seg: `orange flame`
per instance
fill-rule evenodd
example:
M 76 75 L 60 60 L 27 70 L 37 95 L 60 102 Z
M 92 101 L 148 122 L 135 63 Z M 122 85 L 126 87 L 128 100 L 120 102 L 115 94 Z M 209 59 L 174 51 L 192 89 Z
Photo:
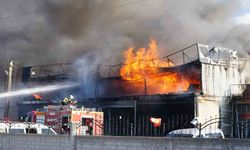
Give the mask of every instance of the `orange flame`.
M 161 118 L 155 118 L 151 117 L 150 120 L 152 122 L 154 127 L 158 127 L 161 126 Z
M 151 41 L 148 48 L 141 48 L 136 51 L 138 52 L 134 52 L 134 48 L 130 48 L 124 52 L 125 61 L 125 65 L 121 67 L 120 72 L 120 74 L 123 79 L 128 81 L 132 83 L 133 88 L 138 89 L 138 90 L 147 87 L 147 94 L 160 94 L 172 92 L 176 92 L 185 91 L 187 90 L 189 86 L 189 82 L 182 76 L 177 73 L 169 72 L 161 72 L 160 73 L 159 68 L 164 67 L 170 67 L 175 65 L 169 61 L 164 61 L 160 59 L 159 60 L 159 55 L 158 51 L 159 51 L 157 44 L 155 40 L 151 40 Z
M 34 99 L 39 100 L 43 99 L 42 96 L 41 96 L 37 94 L 31 94 L 36 98 Z

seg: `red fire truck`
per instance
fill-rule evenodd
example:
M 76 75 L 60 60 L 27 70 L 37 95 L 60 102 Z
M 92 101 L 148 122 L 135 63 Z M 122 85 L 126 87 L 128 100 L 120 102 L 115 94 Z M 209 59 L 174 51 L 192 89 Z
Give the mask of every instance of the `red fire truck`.
M 78 109 L 78 108 L 67 105 L 63 105 L 55 106 L 50 105 L 45 107 L 43 111 L 37 111 L 36 114 L 36 122 L 44 122 L 44 124 L 52 128 L 59 134 L 64 134 L 83 135 L 102 135 L 103 133 L 103 112 L 97 111 L 93 108 L 82 108 Z

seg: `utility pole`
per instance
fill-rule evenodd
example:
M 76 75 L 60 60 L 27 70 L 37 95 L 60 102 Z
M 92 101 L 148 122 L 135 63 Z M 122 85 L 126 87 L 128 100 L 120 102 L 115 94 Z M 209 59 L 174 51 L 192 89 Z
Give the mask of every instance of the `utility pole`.
M 14 68 L 14 64 L 13 60 L 9 60 L 8 69 L 8 75 L 7 73 L 8 78 L 7 91 L 7 92 L 11 92 L 12 90 L 13 75 Z
M 13 75 L 14 67 L 14 62 L 13 60 L 9 60 L 8 65 L 8 69 L 9 70 L 5 71 L 7 76 L 7 92 L 11 92 L 12 90 Z M 6 106 L 5 111 L 4 118 L 8 119 L 9 117 L 9 109 L 10 105 L 9 100 L 11 99 L 7 98 L 6 102 Z

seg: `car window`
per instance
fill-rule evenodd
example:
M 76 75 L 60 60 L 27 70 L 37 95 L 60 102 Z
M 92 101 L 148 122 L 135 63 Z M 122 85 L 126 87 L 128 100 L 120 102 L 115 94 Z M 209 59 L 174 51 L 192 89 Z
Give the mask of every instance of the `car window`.
M 191 134 L 168 134 L 167 137 L 185 137 L 192 138 L 194 136 Z
M 26 133 L 38 134 L 37 133 L 37 129 L 33 128 L 26 128 Z

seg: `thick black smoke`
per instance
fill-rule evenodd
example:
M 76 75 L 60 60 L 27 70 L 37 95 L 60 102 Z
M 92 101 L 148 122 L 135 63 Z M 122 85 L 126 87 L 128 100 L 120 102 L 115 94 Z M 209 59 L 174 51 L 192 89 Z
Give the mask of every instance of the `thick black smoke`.
M 164 54 L 166 54 L 197 42 L 227 47 L 239 51 L 242 55 L 250 52 L 249 41 L 250 37 L 250 33 L 249 25 L 238 25 L 233 20 L 243 7 L 241 1 L 229 0 L 205 0 L 207 1 L 193 0 L 186 1 L 180 0 L 144 0 L 139 1 L 133 0 L 124 1 L 120 0 L 44 0 L 40 1 L 36 0 L 1 0 L 0 5 L 0 43 L 1 73 L 3 73 L 4 67 L 8 59 L 15 59 L 21 67 L 22 65 L 45 64 L 60 62 L 86 62 L 86 57 L 91 56 L 92 58 L 89 63 L 95 63 L 114 64 L 122 62 L 122 51 L 132 45 L 136 47 L 145 47 L 151 37 L 155 38 L 159 43 L 161 47 L 165 49 Z

